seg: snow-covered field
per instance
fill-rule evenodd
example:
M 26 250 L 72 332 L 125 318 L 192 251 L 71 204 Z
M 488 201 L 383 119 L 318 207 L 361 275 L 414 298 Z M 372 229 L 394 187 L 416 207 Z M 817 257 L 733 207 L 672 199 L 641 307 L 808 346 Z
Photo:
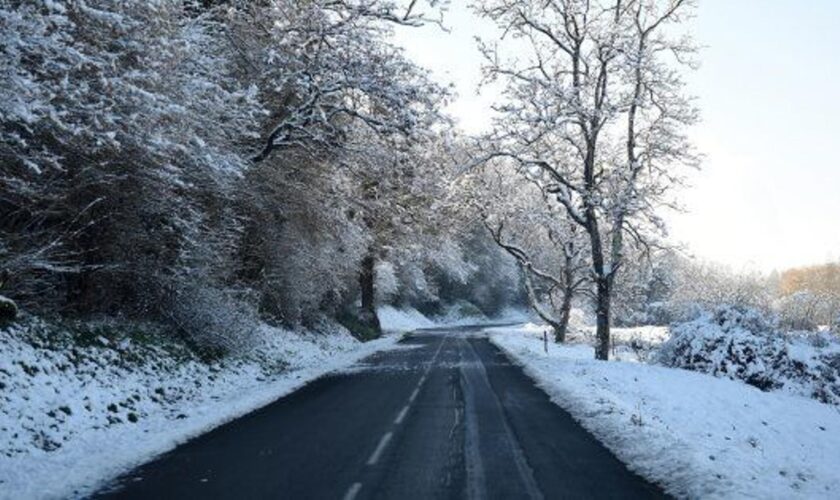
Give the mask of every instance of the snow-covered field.
M 662 485 L 670 493 L 679 497 L 702 498 L 840 498 L 840 410 L 804 397 L 775 392 L 763 392 L 740 381 L 719 378 L 699 373 L 641 363 L 594 361 L 589 345 L 560 346 L 549 342 L 548 354 L 543 351 L 542 326 L 525 325 L 520 327 L 488 329 L 492 341 L 519 362 L 556 403 L 568 411 L 634 471 Z
M 93 337 L 89 345 L 78 345 L 78 340 L 61 339 L 55 328 L 36 322 L 0 331 L 0 499 L 55 498 L 84 495 L 111 478 L 162 453 L 191 438 L 267 404 L 330 371 L 345 368 L 373 352 L 393 346 L 400 336 L 393 334 L 372 342 L 360 343 L 344 330 L 327 333 L 295 332 L 264 326 L 260 334 L 264 338 L 256 354 L 206 363 L 184 349 L 172 351 L 158 345 L 133 342 L 128 334 L 121 338 Z

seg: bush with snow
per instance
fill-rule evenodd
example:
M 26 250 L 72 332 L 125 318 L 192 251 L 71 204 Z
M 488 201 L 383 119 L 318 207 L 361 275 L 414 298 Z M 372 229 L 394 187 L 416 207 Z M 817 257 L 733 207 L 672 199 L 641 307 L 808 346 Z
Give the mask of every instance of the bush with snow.
M 244 352 L 255 345 L 255 333 L 259 325 L 258 314 L 248 301 L 232 290 L 213 288 L 196 282 L 182 284 L 175 292 L 165 313 L 167 317 L 179 330 L 193 349 L 203 356 L 214 356 L 234 352 Z
M 671 339 L 663 344 L 654 359 L 658 364 L 706 373 L 719 377 L 741 380 L 762 390 L 779 390 L 815 399 L 827 404 L 840 405 L 840 340 L 828 333 L 785 333 L 779 330 L 775 320 L 769 319 L 754 309 L 734 307 L 720 307 L 712 313 L 706 313 L 691 321 L 675 325 L 671 330 Z

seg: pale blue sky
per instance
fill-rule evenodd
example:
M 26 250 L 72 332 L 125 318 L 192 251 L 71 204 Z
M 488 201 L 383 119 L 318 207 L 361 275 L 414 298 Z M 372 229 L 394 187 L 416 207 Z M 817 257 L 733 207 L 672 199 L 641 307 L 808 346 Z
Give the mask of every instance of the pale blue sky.
M 687 77 L 691 93 L 697 97 L 704 121 L 691 132 L 698 147 L 706 156 L 701 172 L 693 176 L 693 187 L 683 192 L 682 201 L 690 213 L 670 216 L 673 238 L 686 243 L 695 255 L 740 269 L 769 270 L 840 259 L 840 127 L 837 123 L 840 107 L 840 0 L 700 0 L 700 8 L 690 26 L 697 42 L 705 47 L 701 54 L 702 68 Z M 411 57 L 430 69 L 439 80 L 453 82 L 459 95 L 449 109 L 467 132 L 481 132 L 489 123 L 493 90 L 474 95 L 480 76 L 480 59 L 472 37 L 493 35 L 492 27 L 472 16 L 461 1 L 453 0 L 445 22 L 452 30 L 448 34 L 432 28 L 401 30 L 396 35 Z

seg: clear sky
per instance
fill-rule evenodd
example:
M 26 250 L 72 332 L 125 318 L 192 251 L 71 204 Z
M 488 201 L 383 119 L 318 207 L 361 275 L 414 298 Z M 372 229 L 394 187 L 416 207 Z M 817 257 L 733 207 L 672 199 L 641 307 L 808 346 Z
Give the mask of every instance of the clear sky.
M 703 46 L 701 69 L 687 76 L 690 93 L 696 96 L 704 120 L 691 132 L 695 143 L 704 155 L 703 170 L 692 177 L 692 187 L 683 191 L 681 199 L 689 213 L 670 216 L 672 238 L 685 243 L 694 255 L 739 269 L 770 270 L 840 259 L 840 115 L 840 0 L 701 0 L 697 16 L 689 25 L 696 41 Z M 462 0 L 453 0 L 445 19 L 449 34 L 432 27 L 398 31 L 397 40 L 418 63 L 430 69 L 441 82 L 452 82 L 458 96 L 448 109 L 467 132 L 478 133 L 489 127 L 494 90 L 475 94 L 480 78 L 480 58 L 472 38 L 494 34 L 492 26 L 474 17 Z

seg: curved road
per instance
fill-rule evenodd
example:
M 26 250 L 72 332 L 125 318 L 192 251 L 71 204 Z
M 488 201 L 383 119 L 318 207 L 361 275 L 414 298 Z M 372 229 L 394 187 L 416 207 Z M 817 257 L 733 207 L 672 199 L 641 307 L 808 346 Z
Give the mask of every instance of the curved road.
M 179 499 L 192 498 L 340 499 L 389 498 L 397 499 L 464 498 L 476 499 L 547 498 L 664 498 L 660 489 L 635 475 L 555 404 L 515 364 L 473 328 L 418 331 L 403 339 L 398 349 L 377 353 L 351 369 L 318 380 L 264 408 L 195 439 L 120 479 L 95 498 Z

